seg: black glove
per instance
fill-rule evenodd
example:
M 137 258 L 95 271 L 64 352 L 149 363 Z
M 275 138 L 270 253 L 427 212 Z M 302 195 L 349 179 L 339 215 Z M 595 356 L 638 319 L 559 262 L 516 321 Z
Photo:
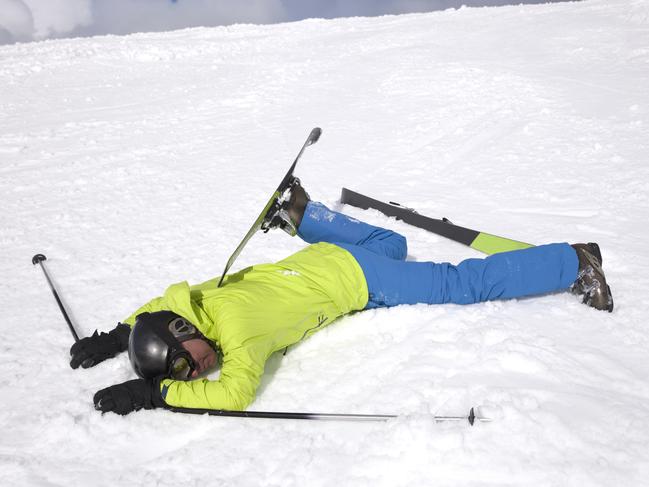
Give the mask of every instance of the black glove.
M 99 391 L 94 395 L 93 400 L 96 410 L 100 410 L 103 413 L 111 411 L 117 414 L 124 415 L 140 409 L 152 409 L 158 407 L 168 408 L 162 397 L 160 391 L 160 379 L 149 380 L 139 379 L 135 379 L 126 382 L 108 387 Z
M 70 365 L 74 370 L 80 365 L 84 368 L 91 367 L 128 349 L 128 342 L 131 329 L 128 325 L 120 323 L 112 330 L 108 333 L 102 332 L 100 335 L 96 330 L 92 336 L 83 338 L 73 344 L 70 350 L 71 359 Z

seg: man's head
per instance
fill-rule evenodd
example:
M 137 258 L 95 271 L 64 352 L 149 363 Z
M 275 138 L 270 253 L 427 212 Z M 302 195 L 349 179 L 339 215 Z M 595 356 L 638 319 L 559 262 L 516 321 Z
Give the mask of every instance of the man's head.
M 207 340 L 194 325 L 180 316 L 170 311 L 160 311 L 153 313 L 143 313 L 137 316 L 135 324 L 129 338 L 128 352 L 131 363 L 138 376 L 146 379 L 163 376 L 179 380 L 189 380 L 215 365 L 217 357 L 215 351 Z

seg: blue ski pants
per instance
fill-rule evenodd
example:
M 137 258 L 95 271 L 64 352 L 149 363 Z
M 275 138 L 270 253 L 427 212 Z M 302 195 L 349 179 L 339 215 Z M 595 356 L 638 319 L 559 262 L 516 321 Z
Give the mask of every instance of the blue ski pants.
M 437 304 L 446 303 L 467 304 L 490 300 L 520 297 L 567 289 L 577 278 L 578 260 L 575 250 L 566 243 L 557 243 L 495 254 L 482 259 L 474 258 L 465 260 L 456 265 L 448 263 L 420 262 L 406 262 L 407 244 L 406 238 L 395 232 L 368 224 L 331 210 L 319 202 L 309 202 L 297 233 L 307 243 L 329 242 L 348 250 L 359 263 L 367 281 L 369 298 L 366 308 L 384 307 L 420 303 Z

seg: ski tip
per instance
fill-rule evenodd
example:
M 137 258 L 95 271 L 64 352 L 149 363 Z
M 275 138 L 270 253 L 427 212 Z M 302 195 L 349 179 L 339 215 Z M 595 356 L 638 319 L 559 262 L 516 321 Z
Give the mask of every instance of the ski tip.
M 42 254 L 37 254 L 33 256 L 32 260 L 32 264 L 35 265 L 45 260 L 46 260 L 46 256 Z
M 316 143 L 319 139 L 322 132 L 322 129 L 318 127 L 314 127 L 316 128 L 313 128 L 309 136 L 307 145 L 311 145 Z

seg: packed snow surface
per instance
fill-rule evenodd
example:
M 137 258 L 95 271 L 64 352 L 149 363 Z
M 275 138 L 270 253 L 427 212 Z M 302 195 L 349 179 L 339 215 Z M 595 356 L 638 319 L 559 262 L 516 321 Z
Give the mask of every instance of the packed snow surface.
M 641 486 L 649 479 L 648 233 L 649 207 L 649 3 L 643 0 L 590 0 L 576 3 L 473 9 L 367 19 L 314 20 L 271 26 L 246 25 L 155 34 L 63 40 L 0 47 L 0 144 L 2 341 L 0 345 L 0 469 L 6 486 L 259 485 L 304 486 L 526 485 Z M 338 200 L 342 185 L 383 200 L 395 200 L 431 216 L 532 243 L 597 241 L 617 305 L 612 314 L 592 310 L 568 293 L 474 305 L 409 306 L 363 312 L 342 319 L 270 361 L 252 410 L 399 414 L 385 424 L 218 418 L 175 414 L 162 410 L 142 411 L 123 417 L 95 412 L 91 398 L 96 390 L 134 377 L 126 354 L 87 370 L 68 367 L 71 336 L 32 254 L 42 252 L 82 336 L 108 329 L 175 281 L 199 282 L 217 275 L 314 126 L 323 127 L 321 141 L 306 151 L 297 172 L 312 197 L 356 217 L 400 231 L 409 237 L 409 259 L 457 262 L 478 252 L 373 212 L 342 206 Z M 277 260 L 303 247 L 299 239 L 278 232 L 255 235 L 234 267 Z M 494 421 L 477 425 L 432 422 L 431 415 L 466 414 L 472 405 Z

